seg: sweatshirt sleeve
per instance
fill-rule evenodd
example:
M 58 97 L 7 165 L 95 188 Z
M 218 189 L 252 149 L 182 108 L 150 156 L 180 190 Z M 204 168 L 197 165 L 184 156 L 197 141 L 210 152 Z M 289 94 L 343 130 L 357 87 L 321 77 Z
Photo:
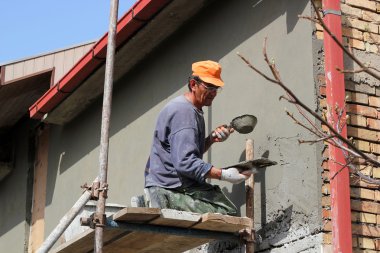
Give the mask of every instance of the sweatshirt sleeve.
M 205 175 L 208 173 L 212 166 L 211 164 L 205 162 L 201 159 L 202 155 L 199 148 L 198 142 L 197 133 L 194 128 L 184 128 L 172 134 L 169 140 L 171 148 L 171 153 L 173 165 L 177 172 L 181 177 L 186 177 L 191 178 L 203 184 L 205 180 Z

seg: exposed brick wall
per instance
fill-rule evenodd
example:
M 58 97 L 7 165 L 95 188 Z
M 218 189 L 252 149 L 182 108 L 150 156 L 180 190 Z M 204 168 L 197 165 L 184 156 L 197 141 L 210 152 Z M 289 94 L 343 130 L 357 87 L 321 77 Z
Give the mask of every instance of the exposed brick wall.
M 360 76 L 364 74 L 346 74 L 346 109 L 349 116 L 347 130 L 348 136 L 360 150 L 369 154 L 380 160 L 380 81 Z M 351 46 L 355 55 L 360 55 L 360 60 L 378 68 L 380 64 L 379 48 L 380 44 L 380 34 L 379 30 L 380 18 L 380 1 L 366 0 L 341 0 L 343 43 Z M 371 253 L 380 251 L 380 187 L 351 178 L 351 215 L 353 239 L 353 252 L 362 252 Z M 321 194 L 322 192 L 322 213 L 324 237 L 324 244 L 332 244 L 330 184 L 329 180 L 328 151 L 326 146 L 323 152 Z M 326 91 L 323 75 L 319 74 L 316 77 L 318 89 L 320 111 L 326 111 Z M 356 163 L 362 173 L 380 180 L 380 168 L 367 167 L 360 159 Z M 320 25 L 315 25 L 315 38 L 323 41 L 323 32 Z M 357 66 L 346 59 L 345 68 L 351 69 Z

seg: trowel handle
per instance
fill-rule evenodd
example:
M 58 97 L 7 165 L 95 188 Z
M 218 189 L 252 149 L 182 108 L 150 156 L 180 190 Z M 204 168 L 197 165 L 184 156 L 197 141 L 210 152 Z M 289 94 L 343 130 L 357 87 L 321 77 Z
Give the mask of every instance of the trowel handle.
M 229 132 L 232 127 L 230 123 L 230 125 L 225 125 L 227 124 L 221 126 L 225 126 L 228 130 Z M 214 138 L 218 137 L 216 135 L 215 130 L 211 132 L 213 133 L 210 135 Z

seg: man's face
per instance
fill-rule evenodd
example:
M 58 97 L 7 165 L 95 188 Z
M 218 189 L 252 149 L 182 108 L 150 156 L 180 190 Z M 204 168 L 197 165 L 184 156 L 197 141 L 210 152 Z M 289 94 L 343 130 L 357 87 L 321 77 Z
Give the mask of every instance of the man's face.
M 195 106 L 199 108 L 200 109 L 204 106 L 211 106 L 212 103 L 217 94 L 218 89 L 220 89 L 220 87 L 201 81 L 199 83 L 198 81 L 194 87 L 195 105 Z

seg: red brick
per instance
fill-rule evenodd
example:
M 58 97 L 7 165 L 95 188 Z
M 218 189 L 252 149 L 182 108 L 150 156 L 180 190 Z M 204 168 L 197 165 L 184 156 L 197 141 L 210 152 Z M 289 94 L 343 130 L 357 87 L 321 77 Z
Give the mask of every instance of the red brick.
M 380 97 L 369 96 L 369 105 L 375 107 L 380 107 Z
M 356 236 L 352 236 L 352 246 L 354 247 L 358 247 L 358 238 Z
M 330 207 L 331 205 L 331 201 L 330 196 L 323 196 L 321 200 L 322 207 Z
M 328 148 L 326 148 L 323 150 L 322 157 L 327 158 L 329 158 L 329 152 Z
M 366 48 L 365 43 L 363 41 L 355 39 L 349 38 L 348 41 L 348 43 L 343 43 L 346 47 L 346 45 L 350 45 L 353 48 L 361 50 L 365 50 Z
M 375 33 L 377 33 L 379 32 L 378 25 L 377 25 L 364 21 L 353 18 L 347 17 L 342 17 L 342 24 L 351 27 L 355 28 L 359 30 L 364 31 Z
M 363 40 L 363 32 L 354 28 L 343 27 L 342 30 L 342 31 L 343 36 L 350 37 L 348 38 L 353 38 L 359 40 Z
M 325 209 L 323 207 L 322 212 L 322 218 L 326 220 L 331 218 L 331 210 Z
M 367 164 L 367 161 L 365 159 L 356 157 L 355 159 L 354 157 L 353 164 L 359 165 L 357 164 L 362 165 L 365 164 L 363 165 Z
M 372 153 L 379 154 L 380 154 L 380 144 L 372 143 L 370 145 L 370 149 Z
M 326 99 L 324 98 L 319 100 L 320 102 L 320 107 L 323 108 L 327 108 L 326 103 Z
M 372 141 L 378 142 L 380 139 L 377 131 L 373 130 L 363 129 L 364 128 L 359 128 L 348 126 L 347 129 L 347 135 L 351 137 Z
M 324 171 L 321 176 L 323 181 L 327 182 L 328 180 L 329 182 L 329 172 L 328 171 Z
M 325 170 L 328 170 L 328 161 L 326 160 L 325 159 L 322 163 L 321 167 Z
M 369 11 L 363 10 L 362 15 L 362 19 L 368 21 L 373 22 L 371 21 L 376 21 L 374 22 L 379 23 L 380 21 L 380 15 L 376 13 Z
M 362 16 L 362 10 L 358 8 L 353 7 L 345 4 L 341 3 L 341 9 L 342 13 L 347 15 L 347 14 L 351 16 L 355 16 L 361 18 Z
M 371 176 L 372 177 L 373 172 L 373 168 L 372 166 L 364 165 L 359 165 L 359 171 L 363 174 L 367 176 Z
M 373 168 L 373 177 L 376 178 L 380 178 L 380 168 Z
M 376 201 L 380 202 L 380 191 L 379 190 L 375 190 L 375 201 Z
M 352 102 L 368 105 L 369 101 L 368 95 L 363 93 L 351 92 L 351 98 Z
M 322 84 L 319 88 L 320 95 L 322 96 L 326 96 L 326 86 L 322 86 Z
M 357 126 L 367 127 L 367 120 L 364 116 L 358 115 L 349 115 L 349 119 L 348 124 L 354 125 Z
M 379 238 L 375 238 L 377 239 L 374 239 L 375 243 L 375 248 L 376 250 L 380 250 L 380 239 Z
M 332 225 L 331 221 L 326 221 L 325 223 L 324 221 L 323 227 L 323 231 L 332 231 Z
M 373 118 L 377 118 L 378 112 L 375 108 L 370 107 L 361 105 L 351 104 L 347 104 L 346 106 L 347 112 L 360 115 L 369 117 Z
M 355 6 L 359 8 L 363 8 L 368 9 L 375 11 L 376 11 L 376 2 L 371 1 L 367 0 L 346 0 L 346 4 L 348 5 Z
M 375 243 L 373 239 L 364 237 L 362 238 L 358 238 L 358 245 L 360 248 L 371 249 L 375 249 Z
M 321 31 L 323 31 L 323 28 L 320 24 L 316 23 L 315 22 L 315 26 L 316 30 Z
M 323 233 L 323 243 L 326 244 L 332 244 L 332 233 Z M 324 250 L 323 252 L 325 252 Z
M 352 92 L 351 91 L 347 91 L 346 89 L 345 96 L 345 101 L 348 102 L 353 102 L 352 96 Z
M 350 184 L 351 186 L 360 187 L 364 187 L 373 189 L 377 189 L 380 187 L 376 184 L 370 184 L 353 177 L 350 177 Z
M 330 193 L 330 184 L 323 184 L 322 187 L 322 194 L 325 195 L 329 195 Z
M 380 227 L 375 226 L 368 224 L 352 224 L 352 233 L 356 235 L 361 235 L 375 237 L 380 237 Z
M 370 147 L 370 143 L 366 141 L 360 140 L 354 140 L 354 144 L 356 148 L 357 147 L 359 150 L 369 152 L 371 151 Z
M 351 197 L 356 198 L 366 199 L 370 200 L 374 200 L 375 198 L 375 191 L 373 190 L 362 188 L 350 188 L 350 193 Z
M 316 38 L 319 40 L 323 40 L 324 38 L 324 33 L 320 31 L 318 31 L 314 34 L 316 34 Z
M 363 41 L 366 42 L 380 44 L 380 35 L 372 33 L 364 32 L 363 35 Z
M 380 130 L 380 120 L 378 119 L 367 118 L 367 126 L 372 129 Z
M 325 133 L 329 133 L 329 127 L 328 129 L 327 125 L 323 124 L 321 126 L 323 132 Z
M 372 202 L 368 201 L 356 200 L 351 200 L 351 210 L 359 211 L 376 214 L 379 213 L 380 213 L 380 203 Z
M 353 212 L 355 211 L 351 212 L 351 221 L 354 222 L 359 222 L 363 223 L 376 224 L 377 218 L 375 214 L 366 213 L 360 212 Z

